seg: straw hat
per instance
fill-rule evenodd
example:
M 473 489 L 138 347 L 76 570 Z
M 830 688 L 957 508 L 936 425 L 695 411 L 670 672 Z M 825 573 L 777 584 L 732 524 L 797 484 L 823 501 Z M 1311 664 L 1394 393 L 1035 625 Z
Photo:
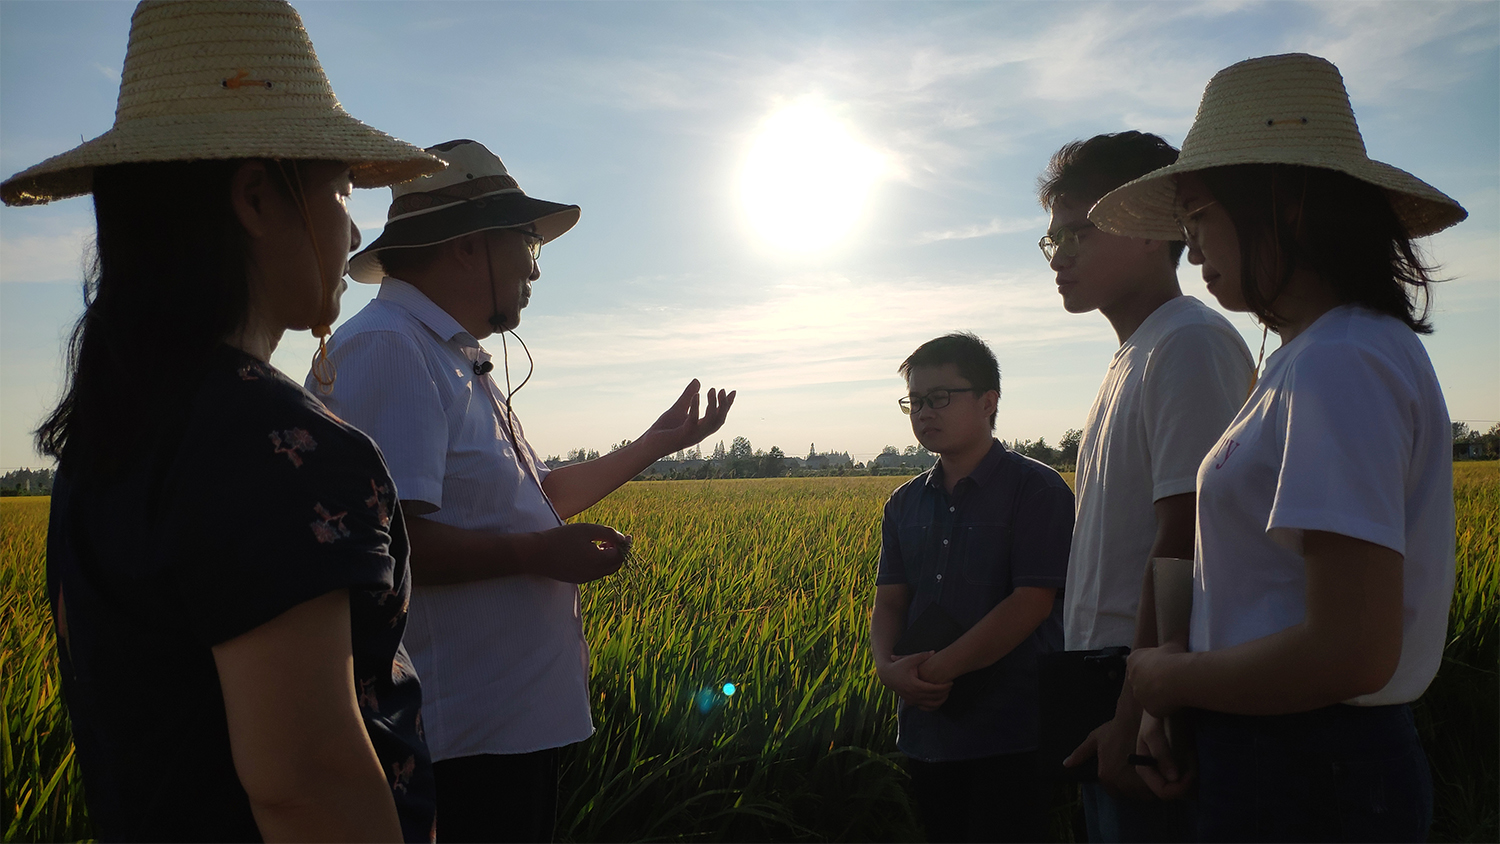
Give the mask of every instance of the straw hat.
M 1406 172 L 1368 158 L 1339 70 L 1325 59 L 1302 53 L 1249 59 L 1219 71 L 1208 83 L 1193 125 L 1184 140 L 1178 160 L 1108 193 L 1091 210 L 1088 218 L 1103 230 L 1120 234 L 1167 240 L 1182 240 L 1182 231 L 1174 217 L 1176 174 L 1220 166 L 1242 164 L 1287 164 L 1333 169 L 1384 189 L 1410 237 L 1431 235 L 1465 219 L 1468 213 L 1453 199 Z
M 7 205 L 30 205 L 90 193 L 94 167 L 126 163 L 238 158 L 317 159 L 350 163 L 356 187 L 381 187 L 442 169 L 442 162 L 349 116 L 339 105 L 296 10 L 281 0 L 221 0 L 185 2 L 144 1 L 134 11 L 113 129 L 96 138 L 15 175 L 0 185 L 0 196 Z
M 446 170 L 392 187 L 392 201 L 383 233 L 349 262 L 349 276 L 359 282 L 379 283 L 385 274 L 379 255 L 384 250 L 427 246 L 450 241 L 474 232 L 532 225 L 544 242 L 549 242 L 572 228 L 579 219 L 580 207 L 527 197 L 499 159 L 483 145 L 471 140 L 453 140 L 426 149 L 449 165 Z

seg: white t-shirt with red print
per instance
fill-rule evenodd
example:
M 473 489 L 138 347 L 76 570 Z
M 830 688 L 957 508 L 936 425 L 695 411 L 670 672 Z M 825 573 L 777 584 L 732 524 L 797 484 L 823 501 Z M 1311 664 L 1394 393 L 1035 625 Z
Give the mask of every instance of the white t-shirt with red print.
M 1454 526 L 1450 420 L 1436 375 L 1419 337 L 1400 321 L 1353 304 L 1332 309 L 1269 358 L 1264 375 L 1244 407 L 1198 469 L 1198 528 L 1190 651 L 1224 649 L 1281 631 L 1304 620 L 1306 580 L 1302 544 L 1303 531 L 1315 530 L 1355 537 L 1403 554 L 1403 645 L 1396 673 L 1382 690 L 1345 701 L 1359 706 L 1404 703 L 1419 697 L 1435 675 L 1441 658 L 1455 577 Z

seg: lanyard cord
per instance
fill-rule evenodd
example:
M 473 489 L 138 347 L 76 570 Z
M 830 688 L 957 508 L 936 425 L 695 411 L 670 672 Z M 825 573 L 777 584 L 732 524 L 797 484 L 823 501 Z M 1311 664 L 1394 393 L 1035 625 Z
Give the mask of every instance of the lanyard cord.
M 531 378 L 534 371 L 534 361 L 524 341 L 510 329 L 504 329 L 504 318 L 499 309 L 492 258 L 487 232 L 482 234 L 486 255 L 486 266 L 492 294 L 492 314 L 488 322 L 502 337 L 502 359 L 506 383 L 506 393 L 504 401 L 495 403 L 504 405 L 500 417 L 516 455 L 517 460 L 536 484 L 544 499 L 561 525 L 565 522 L 556 512 L 542 487 L 540 478 L 530 460 L 522 455 L 519 440 L 516 435 L 512 398 Z M 528 373 L 521 383 L 512 390 L 508 362 L 508 345 L 505 338 L 506 332 L 516 337 L 528 359 Z M 479 378 L 486 377 L 476 372 Z

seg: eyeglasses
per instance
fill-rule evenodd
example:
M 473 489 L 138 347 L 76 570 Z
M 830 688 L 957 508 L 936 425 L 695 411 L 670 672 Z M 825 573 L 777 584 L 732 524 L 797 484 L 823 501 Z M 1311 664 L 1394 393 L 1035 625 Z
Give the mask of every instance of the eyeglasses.
M 1174 219 L 1181 228 L 1185 240 L 1197 243 L 1198 225 L 1197 217 L 1205 210 L 1217 204 L 1217 201 L 1211 201 L 1190 212 L 1179 216 L 1174 213 Z
M 953 394 L 968 392 L 981 393 L 985 391 L 971 387 L 969 388 L 943 388 L 932 390 L 924 396 L 908 396 L 898 399 L 898 403 L 903 413 L 908 415 L 920 412 L 924 405 L 935 410 L 947 407 L 950 403 Z
M 519 234 L 525 239 L 526 245 L 533 262 L 539 260 L 540 253 L 545 240 L 538 234 L 532 231 L 526 230 L 519 230 Z
M 1078 233 L 1089 228 L 1095 227 L 1092 222 L 1086 222 L 1074 227 L 1061 227 L 1054 233 L 1050 232 L 1038 240 L 1038 246 L 1049 263 L 1057 256 L 1066 258 L 1078 255 L 1079 242 Z

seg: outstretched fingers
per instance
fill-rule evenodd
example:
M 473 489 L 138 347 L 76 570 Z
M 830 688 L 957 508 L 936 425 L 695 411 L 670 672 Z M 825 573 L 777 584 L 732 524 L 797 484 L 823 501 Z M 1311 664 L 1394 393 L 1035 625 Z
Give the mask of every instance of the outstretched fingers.
M 721 389 L 716 391 L 712 387 L 708 391 L 708 406 L 704 418 L 705 431 L 704 437 L 718 430 L 725 422 L 736 395 L 735 391 L 726 392 Z

